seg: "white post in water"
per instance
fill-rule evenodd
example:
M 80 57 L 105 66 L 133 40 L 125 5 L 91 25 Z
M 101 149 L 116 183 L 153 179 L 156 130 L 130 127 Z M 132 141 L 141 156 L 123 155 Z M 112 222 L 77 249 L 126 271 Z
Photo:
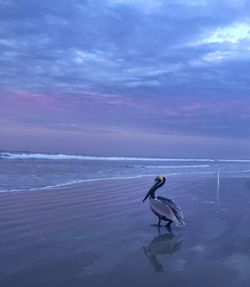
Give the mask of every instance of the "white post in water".
M 219 168 L 218 166 L 217 173 L 217 184 L 216 199 L 218 205 L 220 202 L 220 175 Z

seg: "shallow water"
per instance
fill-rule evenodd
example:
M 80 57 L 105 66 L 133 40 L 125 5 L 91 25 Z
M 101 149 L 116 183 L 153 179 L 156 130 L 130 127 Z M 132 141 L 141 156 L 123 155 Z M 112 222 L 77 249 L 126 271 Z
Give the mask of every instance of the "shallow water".
M 183 229 L 173 228 L 173 236 L 163 228 L 159 230 L 149 225 L 157 221 L 147 205 L 141 201 L 152 182 L 151 178 L 131 180 L 109 181 L 86 183 L 73 189 L 67 188 L 40 192 L 0 193 L 0 232 L 0 286 L 117 286 L 249 286 L 250 274 L 250 217 L 249 213 L 250 193 L 250 180 L 245 178 L 220 177 L 219 184 L 216 175 L 208 177 L 177 177 L 169 179 L 168 184 L 159 190 L 160 194 L 176 200 L 183 210 L 186 225 Z
M 0 191 L 27 191 L 41 189 L 40 190 L 90 181 L 105 179 L 112 179 L 150 177 L 161 174 L 165 174 L 171 177 L 182 175 L 190 176 L 201 175 L 210 175 L 219 172 L 224 176 L 250 176 L 250 161 L 247 160 L 243 161 L 231 160 L 231 161 L 208 159 L 168 159 L 127 158 L 105 158 L 62 155 L 31 154 L 29 153 L 0 153 Z

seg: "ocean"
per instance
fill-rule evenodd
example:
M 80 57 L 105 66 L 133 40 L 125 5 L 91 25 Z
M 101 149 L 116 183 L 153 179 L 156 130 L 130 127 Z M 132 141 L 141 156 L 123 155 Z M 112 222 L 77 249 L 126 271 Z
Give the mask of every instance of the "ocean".
M 232 176 L 242 175 L 250 175 L 250 160 L 203 159 L 198 159 L 162 158 L 122 157 L 100 157 L 73 155 L 36 153 L 22 152 L 12 152 L 2 151 L 0 154 L 0 192 L 12 191 L 13 192 L 19 191 L 40 190 L 77 184 L 89 181 L 110 180 L 145 177 L 153 177 L 160 174 L 168 176 L 176 176 L 181 175 L 186 176 L 197 175 L 216 174 L 219 170 L 225 177 L 228 173 Z
M 197 287 L 201 286 L 208 287 L 212 286 L 243 287 L 249 286 L 250 278 L 249 266 L 250 262 L 250 217 L 249 213 L 250 195 L 250 160 L 145 158 L 97 157 L 43 154 L 14 152 L 0 152 L 0 230 L 1 263 L 0 268 L 0 286 L 48 287 L 115 286 L 187 286 Z M 172 225 L 172 234 L 165 227 L 157 228 L 151 225 L 158 222 L 147 203 L 142 200 L 158 174 L 167 175 L 167 184 L 160 188 L 157 194 L 174 200 L 182 210 L 186 224 L 182 229 Z

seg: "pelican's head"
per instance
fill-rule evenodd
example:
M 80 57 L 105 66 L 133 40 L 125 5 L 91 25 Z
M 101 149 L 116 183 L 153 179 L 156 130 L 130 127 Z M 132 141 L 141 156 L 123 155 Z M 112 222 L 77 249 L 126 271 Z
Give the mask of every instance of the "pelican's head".
M 164 175 L 160 175 L 155 178 L 155 182 L 153 186 L 151 187 L 143 200 L 143 202 L 151 195 L 154 199 L 154 194 L 156 190 L 164 184 L 166 180 L 166 177 Z
M 156 177 L 155 180 L 157 182 L 165 182 L 166 178 L 164 175 L 160 175 Z

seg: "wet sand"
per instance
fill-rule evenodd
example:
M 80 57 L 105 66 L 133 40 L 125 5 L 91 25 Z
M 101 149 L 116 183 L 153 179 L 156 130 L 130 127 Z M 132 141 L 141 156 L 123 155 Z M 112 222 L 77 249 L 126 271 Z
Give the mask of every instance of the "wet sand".
M 215 174 L 205 177 L 170 177 L 166 185 L 159 190 L 158 194 L 174 199 L 182 207 L 185 218 L 186 226 L 181 229 L 174 227 L 172 236 L 163 228 L 159 230 L 149 225 L 157 222 L 157 218 L 152 214 L 147 203 L 141 203 L 145 193 L 152 184 L 153 178 L 90 182 L 77 186 L 51 190 L 11 193 L 0 193 L 0 286 L 23 287 L 90 286 L 186 286 L 230 286 L 250 286 L 250 180 L 245 177 L 221 177 L 218 187 Z

